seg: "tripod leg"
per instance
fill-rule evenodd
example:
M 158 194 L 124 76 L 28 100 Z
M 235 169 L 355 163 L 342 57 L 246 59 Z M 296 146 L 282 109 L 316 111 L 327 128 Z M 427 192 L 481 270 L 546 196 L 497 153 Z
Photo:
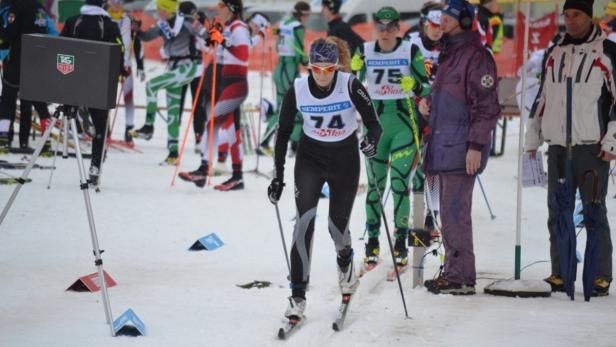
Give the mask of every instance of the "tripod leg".
M 63 150 L 62 155 L 63 159 L 67 159 L 68 157 L 68 148 L 69 126 L 69 122 L 67 118 L 63 118 Z M 50 123 L 50 128 L 53 124 L 54 123 Z M 76 131 L 76 129 L 73 130 Z
M 54 172 L 55 172 L 56 166 L 56 162 L 58 150 L 60 142 L 58 141 L 57 140 L 55 146 L 54 150 L 52 166 L 52 170 L 50 170 L 50 172 L 48 184 L 47 189 L 50 189 Z M 68 136 L 65 132 L 64 135 L 65 137 Z
M 39 156 L 45 143 L 50 136 L 52 127 L 50 124 L 47 128 L 41 139 L 26 168 L 19 179 L 17 184 L 9 200 L 3 209 L 0 215 L 0 225 L 1 225 L 9 211 L 21 188 L 26 181 L 30 172 Z M 51 124 L 53 124 L 61 117 L 55 112 L 51 119 Z
M 89 185 L 86 178 L 86 174 L 81 153 L 77 132 L 77 127 L 75 118 L 71 116 L 70 120 L 71 124 L 70 125 L 72 131 L 73 139 L 75 143 L 75 149 L 80 180 L 80 187 L 83 193 L 90 230 L 94 256 L 97 269 L 103 304 L 105 309 L 106 321 L 110 327 L 111 335 L 115 337 L 115 333 L 113 329 L 113 322 L 111 308 L 106 284 L 104 278 L 103 262 L 99 245 L 90 198 L 88 187 Z

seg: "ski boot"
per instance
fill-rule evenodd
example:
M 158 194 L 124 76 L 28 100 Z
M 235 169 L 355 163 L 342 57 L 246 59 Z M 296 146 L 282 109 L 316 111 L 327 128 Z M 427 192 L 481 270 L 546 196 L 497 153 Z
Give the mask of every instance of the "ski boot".
M 214 187 L 216 190 L 223 191 L 242 190 L 244 189 L 244 185 L 241 172 L 240 173 L 234 172 L 231 178 L 221 184 L 217 185 Z
M 94 165 L 91 165 L 89 169 L 89 177 L 88 181 L 90 185 L 94 188 L 98 188 L 100 171 L 99 167 Z
M 47 140 L 43 146 L 41 151 L 40 154 L 41 157 L 51 157 L 55 154 L 54 153 L 51 147 L 51 141 L 49 140 Z
M 7 154 L 10 152 L 9 133 L 7 132 L 0 132 L 0 154 Z
M 266 145 L 260 145 L 256 150 L 256 154 L 262 156 L 273 156 L 273 149 L 270 147 Z
M 141 128 L 137 130 L 131 130 L 129 134 L 130 134 L 132 138 L 141 138 L 147 140 L 151 140 L 153 136 L 154 128 L 152 125 L 148 125 L 146 124 Z
M 353 259 L 353 250 L 348 246 L 338 252 L 337 260 L 338 266 L 338 278 L 340 290 L 343 295 L 350 295 L 354 293 L 357 288 L 359 284 L 359 280 L 354 268 Z
M 204 187 L 207 181 L 208 171 L 208 163 L 202 163 L 199 168 L 193 171 L 187 172 L 180 172 L 178 176 L 181 179 L 188 182 L 193 182 L 197 187 L 202 188 Z
M 306 299 L 299 297 L 288 297 L 289 305 L 286 310 L 284 316 L 291 320 L 295 320 L 300 321 L 305 318 L 304 314 L 306 305 Z
M 380 252 L 379 243 L 378 237 L 369 237 L 368 241 L 365 245 L 365 255 L 361 270 L 360 271 L 360 276 L 372 270 L 378 265 L 379 261 L 379 256 Z
M 408 267 L 408 249 L 406 244 L 408 231 L 407 229 L 402 229 L 402 228 L 395 231 L 394 236 L 395 234 L 394 255 L 395 259 L 398 267 Z
M 461 284 L 448 281 L 448 280 L 441 276 L 440 276 L 435 279 L 425 281 L 424 285 L 428 290 L 430 292 L 436 294 L 466 295 L 475 295 L 475 289 L 474 285 Z
M 130 125 L 131 126 L 126 126 L 124 136 L 124 140 L 128 148 L 134 148 L 134 144 L 133 137 L 131 134 L 131 133 L 133 130 L 134 126 Z
M 177 162 L 178 158 L 178 153 L 176 152 L 169 152 L 168 156 L 166 157 L 164 161 L 160 163 L 160 166 L 175 166 Z
M 565 290 L 564 286 L 564 282 L 562 278 L 560 276 L 551 274 L 548 278 L 545 278 L 544 281 L 548 283 L 551 287 L 551 291 L 554 292 L 564 292 Z
M 609 296 L 609 292 L 610 282 L 603 278 L 599 277 L 595 279 L 592 294 L 593 297 Z

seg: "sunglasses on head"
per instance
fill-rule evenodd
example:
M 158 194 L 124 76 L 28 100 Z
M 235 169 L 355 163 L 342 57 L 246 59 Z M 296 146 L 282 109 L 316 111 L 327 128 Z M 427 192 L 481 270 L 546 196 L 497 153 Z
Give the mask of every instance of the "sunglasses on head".
M 312 72 L 316 74 L 321 73 L 332 73 L 337 69 L 337 65 L 331 65 L 323 67 L 311 64 L 310 63 L 309 68 Z
M 379 31 L 383 31 L 392 32 L 396 30 L 397 28 L 397 22 L 391 21 L 393 22 L 386 23 L 376 22 L 376 29 Z

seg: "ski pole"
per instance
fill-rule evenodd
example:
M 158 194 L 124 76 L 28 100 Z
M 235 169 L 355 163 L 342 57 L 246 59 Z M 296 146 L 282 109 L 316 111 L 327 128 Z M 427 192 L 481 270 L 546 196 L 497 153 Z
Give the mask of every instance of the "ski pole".
M 395 259 L 393 247 L 387 220 L 384 211 L 385 210 L 382 201 L 382 196 L 378 186 L 377 182 L 375 182 L 375 190 L 377 193 L 381 207 L 381 215 L 386 231 L 387 238 L 389 247 L 398 284 L 403 305 L 406 318 L 410 318 L 408 312 L 403 290 L 397 265 Z M 372 159 L 367 159 L 373 177 L 376 177 L 375 171 L 373 165 Z
M 477 179 L 485 201 L 492 219 L 493 221 L 496 217 L 493 213 L 489 202 L 485 191 L 480 178 L 478 174 Z
M 281 218 L 279 210 L 278 204 L 277 202 L 274 204 L 280 233 L 283 248 L 286 262 L 288 267 L 289 275 L 290 277 L 291 272 L 291 268 L 289 259 L 288 252 L 286 245 Z
M 111 138 L 114 130 L 118 111 L 120 107 L 119 105 L 120 103 L 120 99 L 124 92 L 125 79 L 124 77 L 120 77 L 120 90 L 118 94 L 115 106 L 115 109 L 112 122 L 111 124 L 111 128 L 109 133 L 109 137 Z M 105 137 L 105 141 L 108 141 L 107 137 L 106 139 Z
M 217 44 L 214 44 L 213 49 L 213 69 L 212 84 L 211 93 L 210 108 L 209 131 L 209 139 L 208 168 L 207 179 L 208 185 L 211 185 L 211 181 L 213 162 L 214 133 L 215 111 L 215 99 L 216 91 L 217 65 Z
M 180 149 L 176 163 L 174 172 L 172 177 L 171 186 L 175 186 L 175 183 L 177 176 L 181 163 L 187 140 L 191 127 L 192 122 L 197 106 L 199 100 L 206 71 L 206 61 L 205 53 L 202 52 L 202 66 L 203 70 L 198 83 L 197 89 L 193 97 L 193 102 L 187 125 L 182 141 Z

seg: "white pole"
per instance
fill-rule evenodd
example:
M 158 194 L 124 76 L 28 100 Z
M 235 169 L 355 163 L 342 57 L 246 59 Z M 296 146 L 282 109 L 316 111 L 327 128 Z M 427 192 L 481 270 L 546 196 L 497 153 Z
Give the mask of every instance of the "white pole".
M 518 157 L 518 169 L 517 192 L 516 232 L 515 263 L 515 272 L 514 276 L 516 280 L 520 279 L 521 249 L 521 212 L 522 204 L 522 161 L 524 150 L 523 145 L 526 121 L 528 116 L 526 110 L 525 103 L 527 79 L 526 76 L 526 71 L 528 63 L 528 45 L 529 27 L 531 11 L 531 4 L 529 0 L 526 0 L 524 38 L 522 76 L 522 90 L 520 107 L 521 111 L 520 118 L 519 134 Z

